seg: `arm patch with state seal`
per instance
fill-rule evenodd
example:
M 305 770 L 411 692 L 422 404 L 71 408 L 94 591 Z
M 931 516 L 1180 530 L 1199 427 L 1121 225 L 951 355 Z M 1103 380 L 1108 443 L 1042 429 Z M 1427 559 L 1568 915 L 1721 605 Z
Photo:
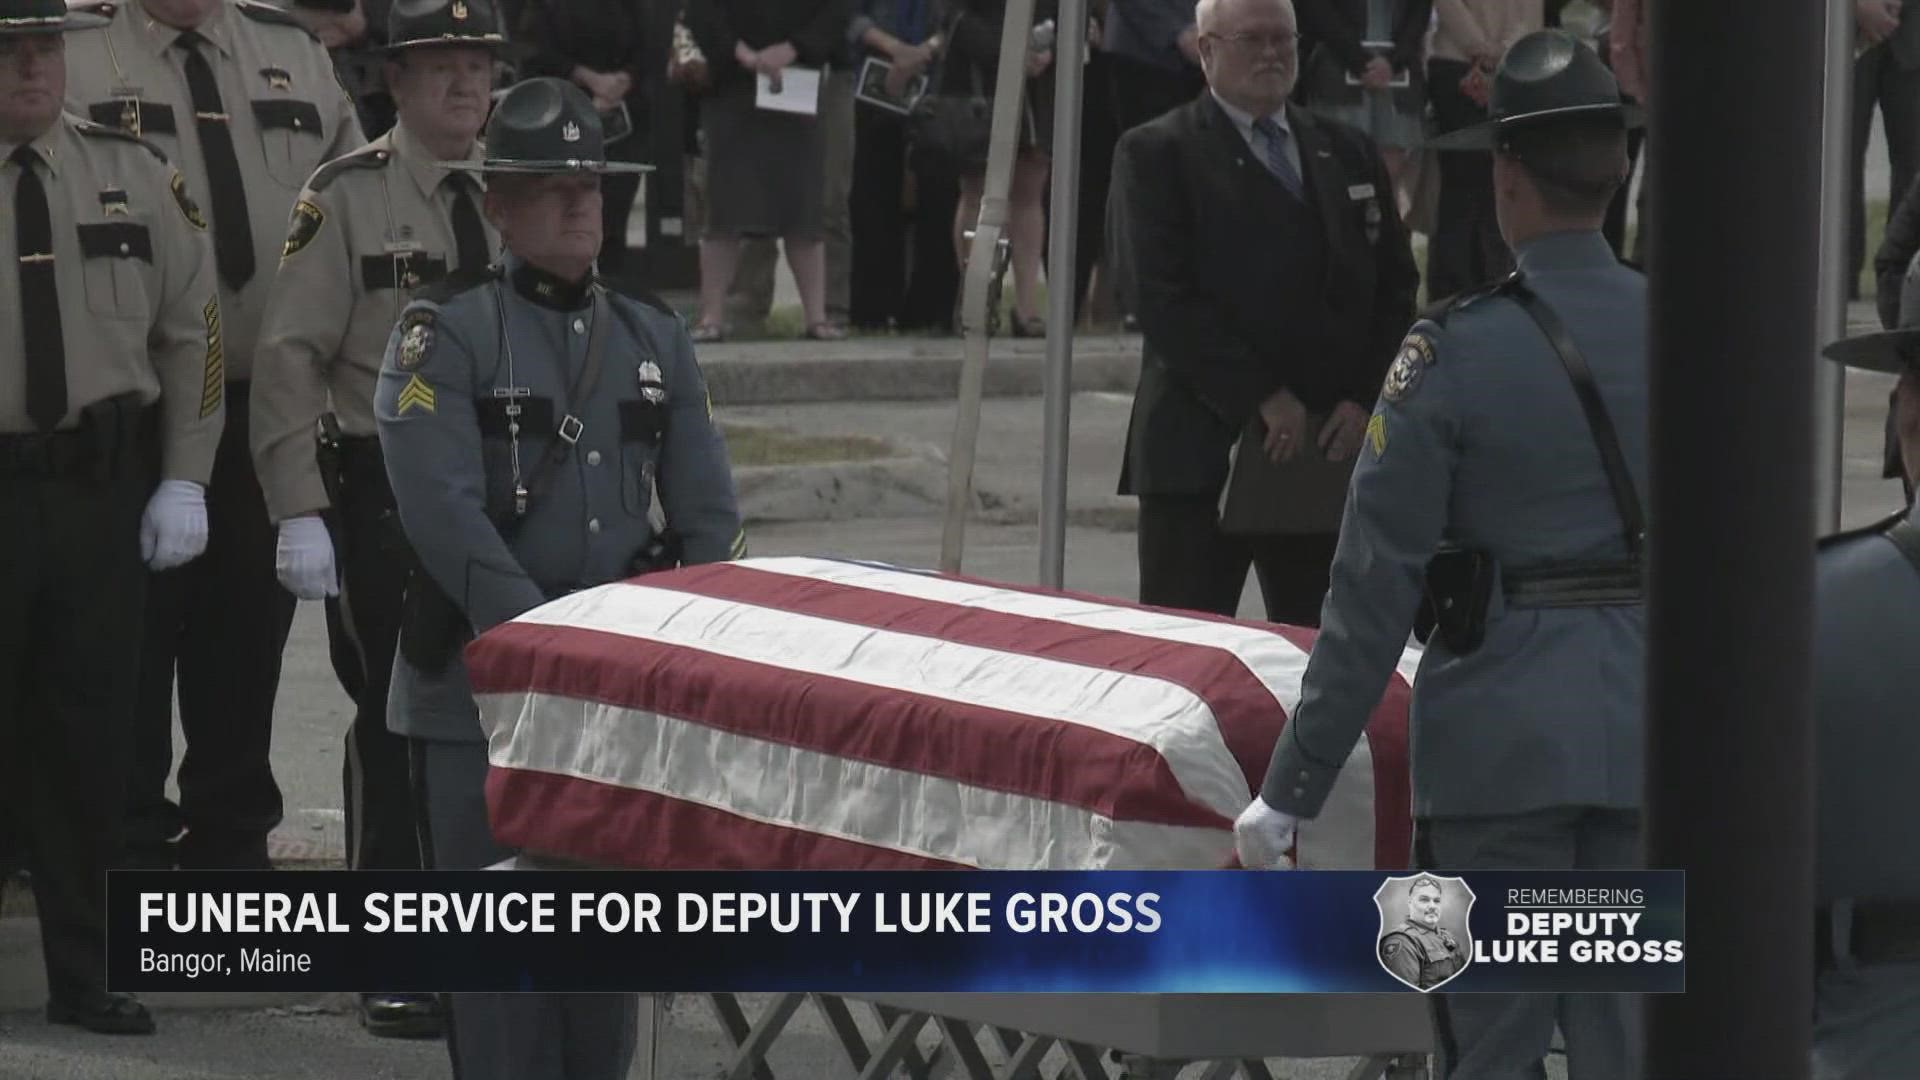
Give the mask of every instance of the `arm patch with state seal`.
M 199 231 L 206 231 L 208 227 L 205 217 L 188 192 L 183 174 L 175 170 L 171 178 L 169 186 L 177 206 L 188 223 Z
M 1431 336 L 1417 328 L 1408 334 L 1388 371 L 1380 394 L 1387 402 L 1398 403 L 1410 397 L 1417 388 L 1426 370 L 1436 362 L 1436 351 Z
M 435 332 L 435 317 L 433 312 L 425 310 L 415 310 L 405 316 L 400 327 L 400 341 L 395 349 L 394 362 L 396 369 L 405 372 L 413 372 L 418 370 L 431 350 L 434 342 Z
M 318 234 L 325 220 L 325 214 L 317 205 L 307 199 L 300 199 L 293 208 L 288 233 L 283 245 L 282 260 L 292 257 L 311 243 Z

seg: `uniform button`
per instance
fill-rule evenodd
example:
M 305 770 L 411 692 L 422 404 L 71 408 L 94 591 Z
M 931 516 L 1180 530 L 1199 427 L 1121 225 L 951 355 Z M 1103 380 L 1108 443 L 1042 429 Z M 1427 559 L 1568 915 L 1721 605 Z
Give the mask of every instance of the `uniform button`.
M 588 520 L 587 526 L 589 533 L 598 534 L 601 530 L 601 525 L 598 518 Z
M 577 334 L 584 333 L 586 328 L 585 320 L 576 317 L 572 323 L 572 330 Z
M 596 466 L 600 464 L 601 460 L 601 455 L 599 451 L 595 450 L 590 450 L 586 456 L 586 461 L 589 466 Z
M 1296 787 L 1293 792 L 1293 794 L 1296 799 L 1300 799 L 1304 798 L 1305 790 L 1303 787 Z
M 119 246 L 119 253 L 124 256 L 130 254 L 130 245 L 126 243 L 121 243 Z

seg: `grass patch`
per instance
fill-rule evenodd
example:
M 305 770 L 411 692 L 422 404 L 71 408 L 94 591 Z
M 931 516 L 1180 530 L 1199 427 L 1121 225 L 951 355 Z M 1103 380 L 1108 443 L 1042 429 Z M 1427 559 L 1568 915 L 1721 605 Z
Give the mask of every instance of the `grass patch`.
M 872 460 L 896 456 L 898 452 L 891 444 L 876 438 L 855 435 L 811 436 L 766 427 L 723 424 L 719 425 L 726 441 L 730 463 L 738 467 L 828 463 Z

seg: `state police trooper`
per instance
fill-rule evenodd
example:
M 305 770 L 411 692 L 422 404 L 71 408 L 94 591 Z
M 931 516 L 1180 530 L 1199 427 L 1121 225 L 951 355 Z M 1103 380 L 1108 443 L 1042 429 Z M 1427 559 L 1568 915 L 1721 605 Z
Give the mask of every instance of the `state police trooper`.
M 508 857 L 490 834 L 483 785 L 487 767 L 485 737 L 458 652 L 462 640 L 558 596 L 671 562 L 720 562 L 746 553 L 726 455 L 684 327 L 668 308 L 635 287 L 601 278 L 593 270 L 601 239 L 600 174 L 646 168 L 606 161 L 600 120 L 587 96 L 567 82 L 542 78 L 517 84 L 500 99 L 487 129 L 485 160 L 444 164 L 488 176 L 485 206 L 507 250 L 501 264 L 427 286 L 407 308 L 389 343 L 375 396 L 375 413 L 389 478 L 407 536 L 424 571 L 409 580 L 388 722 L 410 738 L 426 850 L 435 868 L 479 868 Z M 625 1077 L 637 1025 L 633 995 L 455 994 L 449 1043 L 460 1076 Z M 666 526 L 650 521 L 656 489 Z
M 206 486 L 214 467 L 224 417 L 221 310 L 202 215 L 161 153 L 136 139 L 60 111 L 68 74 L 64 33 L 104 24 L 99 16 L 68 12 L 61 0 L 0 0 L 0 252 L 0 523 L 0 789 L 9 817 L 18 822 L 32 871 L 49 989 L 48 1018 L 103 1033 L 151 1033 L 153 1021 L 137 1000 L 105 989 L 105 873 L 117 854 L 146 573 L 192 561 L 207 546 Z
M 1417 860 L 1422 868 L 1619 868 L 1638 864 L 1643 748 L 1642 478 L 1646 475 L 1646 303 L 1643 277 L 1618 263 L 1599 229 L 1612 194 L 1625 176 L 1627 127 L 1640 121 L 1597 56 L 1565 32 L 1545 30 L 1515 43 L 1496 72 L 1488 123 L 1447 136 L 1447 146 L 1492 148 L 1499 220 L 1519 266 L 1512 278 L 1456 299 L 1414 325 L 1389 371 L 1352 481 L 1320 634 L 1305 675 L 1301 700 L 1276 746 L 1263 787 L 1235 828 L 1246 866 L 1284 866 L 1298 820 L 1317 815 L 1399 659 L 1425 591 L 1438 617 L 1413 686 L 1411 742 Z M 1634 999 L 1602 995 L 1530 996 L 1435 995 L 1442 1076 L 1464 1077 L 1536 1075 L 1559 1018 L 1575 1076 L 1637 1076 L 1641 1041 Z
M 1817 735 L 1817 788 L 1814 1075 L 1819 1080 L 1867 1080 L 1912 1074 L 1920 1055 L 1920 856 L 1899 825 L 1912 813 L 1908 781 L 1920 759 L 1920 728 L 1913 723 L 1912 661 L 1920 641 L 1920 509 L 1910 506 L 1878 524 L 1825 539 L 1815 559 L 1814 713 Z M 1894 425 L 1910 488 L 1920 471 L 1920 260 L 1915 260 L 1903 281 L 1897 329 L 1833 343 L 1826 355 L 1853 367 L 1899 375 L 1894 394 Z
M 68 98 L 71 110 L 151 140 L 184 172 L 186 192 L 207 212 L 220 285 L 224 368 L 228 412 L 208 494 L 209 557 L 150 582 L 127 824 L 133 864 L 211 868 L 268 867 L 266 840 L 284 810 L 270 764 L 270 737 L 281 659 L 295 604 L 274 578 L 274 537 L 248 452 L 250 379 L 261 318 L 295 196 L 317 166 L 364 142 L 354 112 L 322 47 L 282 9 L 248 0 L 102 0 L 89 6 L 112 17 L 108 27 L 72 36 Z M 178 772 L 180 804 L 167 800 L 176 679 L 186 750 Z
M 280 582 L 298 598 L 326 599 L 332 659 L 341 684 L 355 700 L 355 716 L 346 738 L 343 784 L 348 865 L 356 869 L 418 869 L 421 864 L 410 791 L 406 739 L 387 730 L 387 702 L 407 565 L 373 419 L 374 389 L 388 337 L 415 292 L 460 271 L 482 272 L 497 252 L 498 237 L 484 221 L 476 178 L 438 165 L 442 159 L 479 160 L 478 135 L 486 119 L 495 52 L 505 43 L 490 0 L 402 0 L 391 12 L 386 81 L 396 97 L 400 119 L 391 131 L 316 171 L 296 201 L 263 322 L 254 368 L 252 447 L 269 514 L 278 526 L 277 570 Z M 362 1021 L 377 1035 L 434 1034 L 440 1029 L 430 996 L 370 994 L 361 998 Z M 321 512 L 326 511 L 340 540 L 337 554 Z

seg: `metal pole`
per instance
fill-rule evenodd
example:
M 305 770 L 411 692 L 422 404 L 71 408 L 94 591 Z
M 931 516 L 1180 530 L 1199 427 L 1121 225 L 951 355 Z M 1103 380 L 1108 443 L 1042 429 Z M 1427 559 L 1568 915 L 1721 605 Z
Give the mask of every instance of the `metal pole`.
M 1072 347 L 1078 299 L 1076 265 L 1082 107 L 1086 52 L 1087 0 L 1059 0 L 1054 59 L 1056 92 L 1055 97 L 1048 271 L 1049 304 L 1044 395 L 1043 462 L 1040 519 L 1040 584 L 1055 588 L 1063 588 L 1067 501 L 1068 439 L 1070 424 Z
M 1753 20 L 1751 0 L 1660 0 L 1649 5 L 1655 109 L 1650 141 L 1651 507 L 1646 800 L 1649 866 L 1687 870 L 1688 992 L 1647 998 L 1649 1080 L 1725 1076 L 1807 1077 L 1812 1001 L 1812 737 L 1809 663 L 1814 523 L 1813 417 L 1806 400 L 1817 341 L 1814 306 L 1819 250 L 1821 111 L 1807 107 L 1821 94 L 1827 4 L 1772 5 L 1767 20 Z M 1727 48 L 1727 30 L 1741 26 L 1739 48 Z
M 1850 165 L 1853 50 L 1855 26 L 1851 4 L 1827 3 L 1825 74 L 1820 208 L 1821 234 L 1817 319 L 1818 339 L 1823 345 L 1847 335 L 1848 284 L 1859 268 L 1851 264 L 1848 240 L 1848 202 L 1853 179 Z M 1815 431 L 1815 523 L 1822 533 L 1838 530 L 1841 510 L 1845 397 L 1845 369 L 1838 364 L 1815 361 L 1813 394 Z
M 963 284 L 962 320 L 965 345 L 959 385 L 955 427 L 949 461 L 948 496 L 942 541 L 941 570 L 955 574 L 961 569 L 966 519 L 972 503 L 972 485 L 985 372 L 989 354 L 988 313 L 991 284 L 996 275 L 1007 216 L 1007 195 L 1017 144 L 1034 0 L 1007 0 L 995 90 L 991 138 L 980 213 L 974 233 Z

